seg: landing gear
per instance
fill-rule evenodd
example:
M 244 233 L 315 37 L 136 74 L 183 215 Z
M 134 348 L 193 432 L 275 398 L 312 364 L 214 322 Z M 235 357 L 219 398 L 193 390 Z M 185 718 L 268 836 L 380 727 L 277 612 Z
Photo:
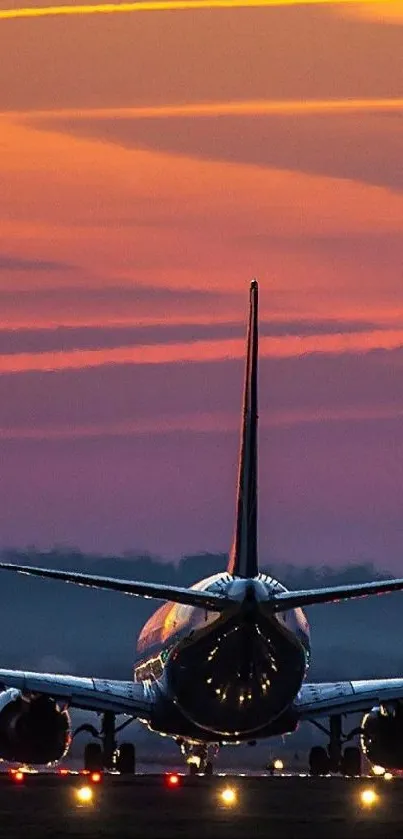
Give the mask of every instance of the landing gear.
M 343 745 L 351 740 L 361 730 L 353 729 L 349 734 L 344 735 L 342 729 L 342 720 L 341 715 L 332 715 L 329 720 L 329 730 L 316 721 L 312 721 L 315 726 L 328 735 L 329 739 L 327 748 L 316 746 L 311 749 L 309 756 L 309 770 L 311 775 L 322 775 L 332 773 L 340 773 L 346 776 L 357 776 L 361 775 L 361 753 L 359 748 L 354 746 L 346 747 L 343 751 Z
M 332 715 L 329 720 L 330 734 L 328 747 L 329 763 L 329 770 L 336 773 L 341 770 L 342 754 L 343 733 L 342 730 L 342 720 L 340 715 Z
M 103 757 L 104 767 L 109 770 L 114 769 L 115 755 L 117 746 L 115 732 L 115 713 L 108 711 L 103 714 L 101 729 L 101 736 L 103 751 Z
M 136 762 L 135 746 L 131 743 L 127 742 L 126 743 L 122 743 L 118 750 L 116 758 L 116 769 L 122 774 L 135 774 Z
M 103 758 L 102 748 L 100 744 L 91 742 L 86 744 L 84 751 L 84 770 L 91 772 L 95 772 L 102 771 L 104 767 Z
M 205 764 L 204 773 L 206 775 L 212 775 L 213 773 L 213 761 L 209 760 L 207 760 Z
M 311 749 L 309 756 L 309 770 L 311 775 L 316 776 L 329 774 L 330 769 L 330 762 L 328 754 L 325 748 L 320 746 L 316 746 Z
M 341 762 L 341 771 L 344 776 L 361 776 L 361 753 L 359 747 L 347 747 L 344 751 Z
M 116 715 L 109 711 L 102 714 L 102 722 L 100 732 L 91 725 L 85 724 L 79 727 L 74 733 L 74 737 L 84 730 L 102 742 L 87 742 L 84 751 L 84 768 L 88 771 L 116 770 L 123 774 L 135 774 L 136 768 L 136 759 L 135 746 L 131 743 L 123 743 L 118 747 L 115 735 L 133 721 L 131 718 L 116 728 Z
M 195 775 L 196 774 L 204 774 L 213 775 L 213 764 L 211 760 L 208 760 L 208 746 L 193 746 L 191 752 L 187 757 L 187 761 L 189 769 L 189 774 Z
M 199 744 L 191 743 L 181 740 L 177 742 L 180 744 L 181 753 L 185 756 L 188 767 L 189 774 L 194 775 L 199 774 L 212 775 L 214 770 L 214 765 L 213 761 L 218 752 L 219 748 L 218 744 Z

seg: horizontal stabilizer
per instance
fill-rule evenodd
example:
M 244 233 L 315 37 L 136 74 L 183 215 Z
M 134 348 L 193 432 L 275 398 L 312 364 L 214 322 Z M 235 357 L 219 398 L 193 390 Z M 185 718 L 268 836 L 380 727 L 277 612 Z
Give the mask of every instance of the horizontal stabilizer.
M 25 566 L 8 563 L 0 563 L 0 569 L 10 570 L 38 577 L 60 580 L 66 582 L 98 589 L 111 590 L 130 595 L 157 599 L 189 605 L 213 611 L 220 612 L 230 605 L 231 601 L 218 593 L 147 582 L 121 579 L 92 575 L 76 572 Z
M 274 611 L 282 611 L 298 607 L 305 607 L 316 604 L 331 603 L 357 598 L 389 593 L 396 591 L 403 590 L 403 579 L 391 579 L 393 580 L 378 581 L 340 586 L 329 587 L 307 590 L 282 592 L 274 596 Z

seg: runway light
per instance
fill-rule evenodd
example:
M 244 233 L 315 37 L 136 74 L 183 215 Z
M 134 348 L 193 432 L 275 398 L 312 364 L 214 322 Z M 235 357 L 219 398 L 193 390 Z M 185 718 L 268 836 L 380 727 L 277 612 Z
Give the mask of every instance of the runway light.
M 59 774 L 62 776 L 67 776 L 69 774 L 69 770 L 64 768 L 60 768 L 59 770 Z
M 221 791 L 220 796 L 222 802 L 225 806 L 230 807 L 235 805 L 237 801 L 237 794 L 236 790 L 232 787 L 226 787 Z
M 365 807 L 370 808 L 374 806 L 378 801 L 378 796 L 376 792 L 373 788 L 367 788 L 362 791 L 360 796 L 362 805 Z
M 389 781 L 393 779 L 393 774 L 390 772 L 385 772 L 383 776 L 383 779 L 387 781 Z
M 76 796 L 79 803 L 85 805 L 91 804 L 93 799 L 93 791 L 90 786 L 81 786 L 76 791 Z
M 274 762 L 273 767 L 274 765 L 274 769 L 279 771 L 283 770 L 284 766 L 284 764 L 282 760 L 280 759 L 276 759 Z
M 166 785 L 170 788 L 177 788 L 180 784 L 180 780 L 179 776 L 175 773 L 171 774 L 166 775 Z
M 379 765 L 373 765 L 372 767 L 372 771 L 374 775 L 379 776 L 384 775 L 385 771 L 385 768 Z
M 92 772 L 90 778 L 93 783 L 100 783 L 102 779 L 102 776 L 100 772 L 96 771 L 97 772 Z
M 13 772 L 13 779 L 18 783 L 20 783 L 24 781 L 24 773 L 20 770 Z

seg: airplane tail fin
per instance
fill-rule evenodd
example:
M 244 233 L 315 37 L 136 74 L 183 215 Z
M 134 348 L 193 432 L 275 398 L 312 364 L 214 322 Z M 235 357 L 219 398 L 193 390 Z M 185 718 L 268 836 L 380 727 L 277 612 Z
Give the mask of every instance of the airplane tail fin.
M 255 577 L 258 573 L 257 518 L 257 443 L 258 407 L 257 403 L 258 345 L 258 282 L 253 280 L 250 287 L 250 306 L 247 343 L 246 365 L 243 404 L 240 454 L 238 472 L 238 483 L 236 507 L 236 519 L 234 540 L 227 569 L 229 573 L 246 578 Z

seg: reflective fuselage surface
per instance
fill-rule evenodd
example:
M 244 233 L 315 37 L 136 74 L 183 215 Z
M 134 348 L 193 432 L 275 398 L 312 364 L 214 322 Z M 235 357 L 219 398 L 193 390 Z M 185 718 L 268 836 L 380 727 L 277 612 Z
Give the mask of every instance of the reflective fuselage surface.
M 259 736 L 291 706 L 305 676 L 310 654 L 309 627 L 301 608 L 274 614 L 268 604 L 272 593 L 287 590 L 269 575 L 260 574 L 252 581 L 240 580 L 225 572 L 198 582 L 193 589 L 224 592 L 232 598 L 233 605 L 223 613 L 208 612 L 191 606 L 168 603 L 158 609 L 145 625 L 139 637 L 134 675 L 136 681 L 159 680 L 163 686 L 164 692 L 175 705 L 183 724 L 177 734 L 182 735 L 187 722 L 193 737 L 198 728 L 204 732 L 204 740 L 211 734 L 211 740 L 236 738 L 240 740 Z M 245 586 L 251 593 L 250 609 L 245 608 Z

